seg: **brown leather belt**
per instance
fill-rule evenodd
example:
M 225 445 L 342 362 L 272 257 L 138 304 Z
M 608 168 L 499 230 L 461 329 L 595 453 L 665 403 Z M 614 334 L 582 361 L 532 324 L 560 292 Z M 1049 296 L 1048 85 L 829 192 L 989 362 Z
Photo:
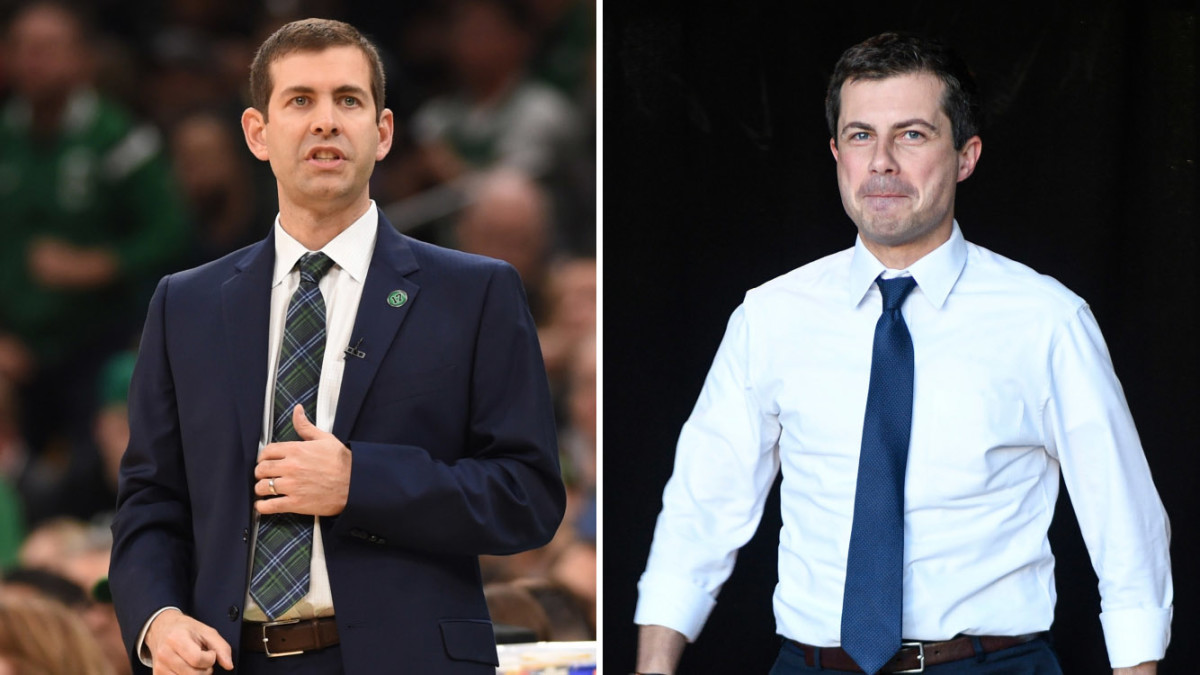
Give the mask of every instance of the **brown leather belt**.
M 884 673 L 921 673 L 928 667 L 974 657 L 976 653 L 972 638 L 965 636 L 942 642 L 904 642 L 902 648 L 879 672 Z M 806 666 L 817 667 L 816 653 L 819 649 L 820 668 L 847 672 L 863 672 L 849 655 L 842 648 L 819 648 L 789 640 L 804 652 Z M 1013 647 L 1043 637 L 1043 632 L 1019 636 L 977 636 L 984 654 Z
M 303 620 L 289 620 L 265 623 L 253 622 L 243 622 L 241 648 L 246 651 L 265 653 L 269 656 L 288 656 L 325 648 L 340 643 L 335 618 L 329 617 Z

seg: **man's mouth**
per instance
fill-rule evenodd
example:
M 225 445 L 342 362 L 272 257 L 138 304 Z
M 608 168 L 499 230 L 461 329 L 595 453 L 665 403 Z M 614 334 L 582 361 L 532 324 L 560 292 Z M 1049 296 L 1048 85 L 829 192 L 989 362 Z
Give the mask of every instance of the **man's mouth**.
M 863 199 L 899 199 L 912 197 L 915 191 L 912 187 L 902 180 L 895 178 L 876 176 L 865 182 L 858 191 Z
M 327 162 L 336 161 L 344 159 L 343 154 L 335 149 L 325 148 L 319 148 L 309 152 L 308 159 L 320 162 Z
M 897 193 L 874 193 L 863 195 L 862 204 L 864 209 L 871 212 L 890 212 L 896 209 L 905 209 L 909 199 L 909 195 Z

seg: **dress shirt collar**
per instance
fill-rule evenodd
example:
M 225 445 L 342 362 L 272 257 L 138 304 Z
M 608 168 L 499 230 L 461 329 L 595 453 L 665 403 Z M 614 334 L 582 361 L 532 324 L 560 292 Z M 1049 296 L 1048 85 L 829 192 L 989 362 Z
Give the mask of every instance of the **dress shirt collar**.
M 904 271 L 914 277 L 921 293 L 936 308 L 941 309 L 963 269 L 967 256 L 967 246 L 956 219 L 953 223 L 950 238 L 940 246 L 917 261 Z M 850 269 L 849 288 L 849 299 L 852 305 L 857 306 L 880 275 L 889 269 L 864 246 L 860 235 L 856 240 Z
M 368 270 L 378 223 L 378 211 L 373 200 L 363 215 L 321 249 L 338 267 L 346 272 L 357 282 L 363 283 Z M 279 285 L 294 268 L 296 263 L 304 254 L 309 252 L 304 246 L 282 228 L 278 215 L 275 222 L 275 264 L 272 287 Z

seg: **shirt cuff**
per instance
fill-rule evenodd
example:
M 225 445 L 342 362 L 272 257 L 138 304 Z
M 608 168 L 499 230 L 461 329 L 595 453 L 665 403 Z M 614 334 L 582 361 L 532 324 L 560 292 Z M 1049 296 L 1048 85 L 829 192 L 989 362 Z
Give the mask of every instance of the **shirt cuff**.
M 1135 666 L 1139 663 L 1162 660 L 1170 639 L 1170 626 L 1174 607 L 1166 608 L 1129 609 L 1101 612 L 1100 617 L 1111 667 L 1115 668 Z
M 153 668 L 152 656 L 144 643 L 147 634 L 150 626 L 157 617 L 164 612 L 170 610 L 183 611 L 176 607 L 168 606 L 156 611 L 145 623 L 139 634 L 136 646 L 136 653 L 140 662 L 147 667 Z
M 637 625 L 661 625 L 682 633 L 690 642 L 694 642 L 716 603 L 714 598 L 702 588 L 688 580 L 664 574 L 647 572 L 641 578 L 638 584 L 639 596 L 634 621 Z

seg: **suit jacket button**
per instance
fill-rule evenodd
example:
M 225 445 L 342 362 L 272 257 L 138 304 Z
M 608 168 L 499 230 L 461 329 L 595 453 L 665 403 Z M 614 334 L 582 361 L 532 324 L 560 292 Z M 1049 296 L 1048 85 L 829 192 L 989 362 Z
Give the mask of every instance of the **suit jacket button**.
M 249 530 L 244 528 L 242 532 L 242 538 L 243 542 L 248 542 L 249 540 Z
M 228 614 L 230 621 L 237 621 L 240 615 L 239 608 L 235 605 L 231 605 L 228 610 Z

